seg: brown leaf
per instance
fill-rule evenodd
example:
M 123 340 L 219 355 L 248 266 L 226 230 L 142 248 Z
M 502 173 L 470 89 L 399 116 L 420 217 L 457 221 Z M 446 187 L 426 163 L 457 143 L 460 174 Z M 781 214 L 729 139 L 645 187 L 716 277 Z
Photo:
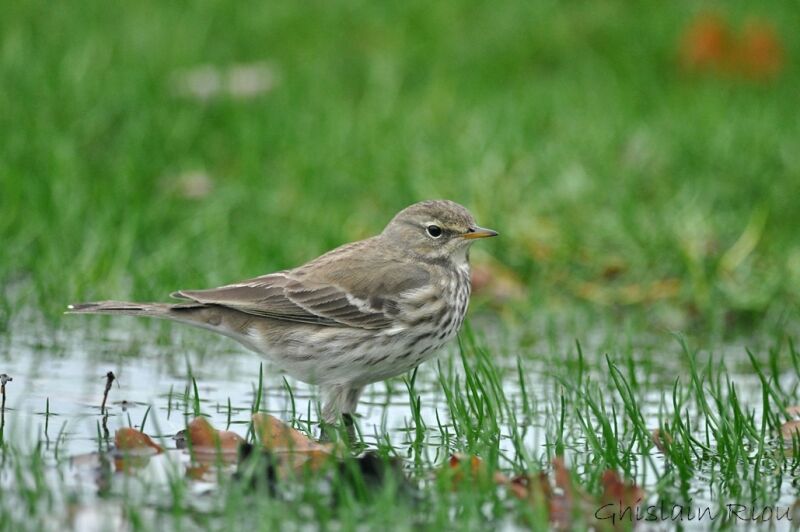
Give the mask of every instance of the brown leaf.
M 473 455 L 457 454 L 452 454 L 448 462 L 448 466 L 445 472 L 448 475 L 455 489 L 462 481 L 468 480 L 471 482 L 488 480 L 488 469 L 480 457 Z M 497 485 L 510 486 L 511 480 L 506 475 L 496 470 L 491 477 L 492 482 Z
M 449 460 L 449 465 L 451 469 L 460 469 L 463 465 L 468 463 L 471 474 L 477 474 L 484 469 L 484 465 L 482 459 L 474 455 L 457 454 L 452 454 Z
M 784 49 L 775 29 L 771 24 L 761 21 L 752 20 L 746 25 L 741 43 L 737 51 L 737 64 L 743 74 L 754 80 L 766 80 L 776 77 L 782 70 L 784 63 Z
M 115 436 L 115 446 L 117 450 L 124 451 L 142 451 L 149 452 L 156 454 L 163 452 L 163 448 L 157 444 L 147 435 L 140 431 L 129 427 L 117 429 Z
M 545 472 L 540 472 L 535 476 L 519 475 L 500 483 L 506 486 L 511 494 L 518 499 L 525 500 L 532 506 L 535 512 L 545 512 L 549 522 L 554 528 L 561 530 L 569 530 L 573 524 L 573 514 L 576 504 L 588 502 L 588 497 L 579 490 L 573 487 L 569 471 L 566 466 L 563 457 L 559 456 L 553 459 L 553 471 L 558 492 L 552 488 L 548 476 Z
M 189 479 L 198 481 L 209 480 L 214 480 L 211 476 L 213 472 L 211 468 L 212 461 L 208 460 L 203 460 L 199 462 L 186 465 L 186 475 Z
M 786 422 L 781 425 L 781 433 L 783 438 L 788 441 L 791 441 L 795 438 L 800 438 L 800 420 L 791 420 Z
M 206 418 L 198 417 L 191 421 L 187 427 L 187 437 L 191 443 L 193 451 L 204 453 L 219 451 L 228 454 L 235 454 L 238 450 L 240 444 L 244 442 L 243 438 L 237 434 L 230 431 L 219 431 L 215 429 Z
M 603 493 L 600 500 L 604 504 L 618 504 L 624 508 L 628 507 L 635 508 L 644 499 L 644 492 L 637 484 L 623 482 L 616 470 L 606 470 L 603 474 L 601 481 L 603 488 Z
M 565 464 L 563 456 L 556 456 L 552 462 L 556 486 L 561 489 L 566 493 L 572 493 L 572 484 L 569 471 Z
M 507 484 L 510 493 L 515 497 L 519 499 L 527 499 L 531 494 L 531 478 L 527 475 L 517 475 L 509 480 Z M 546 476 L 545 481 L 546 483 Z
M 257 413 L 252 416 L 253 425 L 255 432 L 263 447 L 268 450 L 304 452 L 318 452 L 330 454 L 335 447 L 331 444 L 321 444 L 309 438 L 301 432 L 286 425 L 275 417 L 265 413 Z
M 333 444 L 328 443 L 322 444 L 311 439 L 299 431 L 288 426 L 275 417 L 265 413 L 255 413 L 252 418 L 255 433 L 262 446 L 265 450 L 277 454 L 279 471 L 307 469 L 307 470 L 316 471 L 331 463 L 337 449 Z
M 730 66 L 733 47 L 735 41 L 727 22 L 718 15 L 711 13 L 701 13 L 687 27 L 681 39 L 680 50 L 681 65 L 686 69 L 698 72 L 717 72 Z
M 658 450 L 662 452 L 666 452 L 666 448 L 670 446 L 673 441 L 672 437 L 669 432 L 666 431 L 659 428 L 655 428 L 652 433 L 652 439 Z
M 724 73 L 737 75 L 760 81 L 774 78 L 782 71 L 785 61 L 784 47 L 773 25 L 769 22 L 752 19 L 747 22 L 740 37 L 730 27 L 727 21 L 718 15 L 706 13 L 697 16 L 682 35 L 679 53 L 683 67 L 690 71 L 704 73 Z
M 792 416 L 796 417 L 800 417 L 800 405 L 793 405 L 785 408 L 786 413 Z

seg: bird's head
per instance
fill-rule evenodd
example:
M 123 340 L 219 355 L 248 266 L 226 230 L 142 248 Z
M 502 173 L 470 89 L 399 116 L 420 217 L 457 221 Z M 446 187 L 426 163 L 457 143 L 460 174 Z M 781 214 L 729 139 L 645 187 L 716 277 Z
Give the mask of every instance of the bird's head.
M 496 231 L 478 226 L 472 215 L 465 207 L 448 200 L 429 200 L 414 204 L 400 211 L 383 230 L 382 237 L 405 251 L 419 255 L 421 258 L 433 261 L 450 260 L 457 263 L 466 262 L 469 248 L 475 240 L 498 235 Z

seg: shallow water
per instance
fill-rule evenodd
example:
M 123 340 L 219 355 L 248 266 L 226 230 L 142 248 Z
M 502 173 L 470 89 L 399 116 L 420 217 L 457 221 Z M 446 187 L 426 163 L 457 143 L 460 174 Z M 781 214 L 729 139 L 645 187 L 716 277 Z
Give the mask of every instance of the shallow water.
M 245 437 L 259 380 L 261 358 L 233 342 L 206 332 L 181 327 L 139 322 L 132 319 L 107 320 L 91 318 L 54 332 L 45 325 L 6 337 L 0 356 L 0 371 L 14 378 L 7 386 L 4 438 L 24 451 L 43 444 L 45 459 L 51 464 L 59 463 L 61 479 L 90 495 L 98 490 L 99 454 L 91 454 L 107 445 L 102 435 L 106 426 L 112 438 L 116 429 L 129 426 L 139 427 L 147 411 L 146 431 L 168 449 L 176 449 L 174 437 L 194 415 L 191 373 L 197 384 L 201 410 L 217 429 L 229 428 Z M 496 332 L 490 343 L 503 379 L 503 393 L 515 409 L 528 460 L 546 464 L 554 449 L 548 446 L 548 434 L 553 432 L 558 410 L 557 376 L 569 362 L 567 347 L 542 340 L 528 342 Z M 358 422 L 363 440 L 370 447 L 388 438 L 400 456 L 411 456 L 415 432 L 408 392 L 400 379 L 367 387 L 360 404 Z M 636 346 L 639 362 L 633 374 L 647 392 L 639 405 L 650 428 L 656 428 L 680 365 L 676 363 L 676 347 L 651 339 Z M 267 363 L 263 363 L 263 389 L 261 409 L 317 435 L 318 397 L 315 388 L 286 377 Z M 415 390 L 421 398 L 421 416 L 427 426 L 424 452 L 430 464 L 443 463 L 448 452 L 441 446 L 445 436 L 455 438 L 448 424 L 448 409 L 434 361 L 419 368 Z M 761 414 L 761 388 L 757 376 L 746 370 L 731 374 L 741 400 L 758 419 Z M 598 333 L 583 346 L 589 362 L 586 376 L 600 383 L 609 380 L 600 362 L 604 345 L 619 341 Z M 637 477 L 649 493 L 665 468 L 663 456 L 659 453 L 640 459 Z M 718 472 L 699 469 L 692 481 L 692 495 L 696 503 L 718 504 L 709 482 Z M 144 474 L 164 481 L 173 466 L 189 459 L 177 450 L 153 461 Z M 501 466 L 514 470 L 517 451 L 509 438 L 513 427 L 501 426 Z M 580 426 L 568 426 L 566 444 L 576 457 L 589 451 Z M 456 345 L 451 346 L 438 357 L 445 371 L 461 371 Z M 780 496 L 773 504 L 791 506 L 796 496 L 789 474 L 780 483 Z M 100 408 L 108 370 L 117 376 L 108 397 L 109 414 L 105 423 Z M 109 525 L 101 511 L 109 501 L 99 502 L 88 514 L 86 528 L 92 529 L 94 520 Z M 523 408 L 523 396 L 516 370 L 517 357 L 524 362 L 528 408 Z M 193 490 L 213 490 L 214 483 L 203 480 L 193 483 Z M 11 474 L 0 467 L 0 485 L 7 486 Z M 740 348 L 730 347 L 721 354 L 733 360 Z M 786 386 L 795 377 L 786 374 Z M 580 474 L 582 465 L 575 463 L 574 468 Z M 79 457 L 65 463 L 64 457 Z
M 98 450 L 98 425 L 103 419 L 100 409 L 108 371 L 116 376 L 109 394 L 107 427 L 111 434 L 119 427 L 139 426 L 149 407 L 146 431 L 166 438 L 166 444 L 194 416 L 191 374 L 197 385 L 202 412 L 218 428 L 228 428 L 245 436 L 263 364 L 263 389 L 260 409 L 287 421 L 294 421 L 302 427 L 316 431 L 320 398 L 316 388 L 286 376 L 268 362 L 234 342 L 209 333 L 179 327 L 145 325 L 125 318 L 112 322 L 96 321 L 86 327 L 60 331 L 46 339 L 36 334 L 14 334 L 0 358 L 0 373 L 6 373 L 15 379 L 7 385 L 5 437 L 31 444 L 56 440 L 61 431 L 60 454 L 78 454 Z M 358 409 L 358 423 L 365 443 L 374 444 L 388 433 L 394 445 L 409 444 L 409 428 L 413 423 L 408 393 L 401 379 L 370 385 L 363 395 Z M 420 367 L 415 386 L 416 393 L 422 397 L 422 416 L 428 423 L 438 433 L 436 410 L 443 416 L 446 408 L 437 377 L 436 361 L 431 361 Z M 457 361 L 456 346 L 451 345 L 441 353 L 439 361 Z M 506 390 L 511 398 L 517 393 L 512 385 Z

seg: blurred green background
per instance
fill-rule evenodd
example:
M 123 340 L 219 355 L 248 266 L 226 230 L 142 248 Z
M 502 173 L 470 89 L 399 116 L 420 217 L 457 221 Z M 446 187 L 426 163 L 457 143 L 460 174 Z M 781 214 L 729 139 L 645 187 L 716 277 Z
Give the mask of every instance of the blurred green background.
M 600 1 L 438 2 L 13 2 L 3 5 L 0 26 L 0 277 L 3 288 L 2 324 L 32 306 L 55 319 L 68 301 L 114 298 L 162 299 L 173 289 L 216 285 L 296 265 L 338 244 L 378 232 L 399 208 L 425 198 L 449 198 L 467 205 L 482 224 L 500 230 L 501 238 L 476 246 L 475 260 L 486 285 L 476 303 L 501 309 L 511 319 L 587 308 L 589 313 L 639 315 L 661 327 L 742 330 L 796 312 L 800 293 L 800 139 L 799 92 L 800 8 L 797 3 Z M 686 38 L 704 12 L 715 13 L 739 37 L 755 22 L 774 31 L 777 49 L 770 72 L 744 75 L 731 66 L 686 68 Z

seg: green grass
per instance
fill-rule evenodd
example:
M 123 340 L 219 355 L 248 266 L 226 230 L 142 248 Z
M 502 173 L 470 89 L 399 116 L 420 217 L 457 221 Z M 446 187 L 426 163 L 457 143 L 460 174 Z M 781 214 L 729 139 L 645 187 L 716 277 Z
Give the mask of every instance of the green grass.
M 77 501 L 121 512 L 135 529 L 210 521 L 239 528 L 319 521 L 333 526 L 483 528 L 490 525 L 537 523 L 538 510 L 486 482 L 457 488 L 433 474 L 452 452 L 478 454 L 492 471 L 549 471 L 553 456 L 565 454 L 576 483 L 595 496 L 607 467 L 647 487 L 649 501 L 682 504 L 695 499 L 722 509 L 728 502 L 786 503 L 798 453 L 785 452 L 779 433 L 785 407 L 798 403 L 798 312 L 800 301 L 800 128 L 797 105 L 800 10 L 795 3 L 602 1 L 598 2 L 310 2 L 76 2 L 60 5 L 28 0 L 4 6 L 0 32 L 0 371 L 20 338 L 30 338 L 52 359 L 76 354 L 68 335 L 80 327 L 101 338 L 109 321 L 64 320 L 60 314 L 68 302 L 109 298 L 163 300 L 174 289 L 217 285 L 299 264 L 336 245 L 375 233 L 402 207 L 424 198 L 445 197 L 461 202 L 502 236 L 474 246 L 474 262 L 504 266 L 519 284 L 518 297 L 502 301 L 484 293 L 473 296 L 473 326 L 487 335 L 462 334 L 458 353 L 388 386 L 391 401 L 409 402 L 403 442 L 361 426 L 383 456 L 401 456 L 418 495 L 400 496 L 395 482 L 367 491 L 333 475 L 338 504 L 316 478 L 298 479 L 279 499 L 256 494 L 224 474 L 212 495 L 197 498 L 179 468 L 165 483 L 109 482 L 122 491 L 87 500 L 66 471 L 72 418 L 50 419 L 60 409 L 55 397 L 43 404 L 42 432 L 54 445 L 21 441 L 5 426 L 0 461 L 0 527 L 39 527 Z M 677 49 L 681 34 L 697 12 L 719 11 L 740 29 L 753 17 L 773 23 L 785 49 L 785 67 L 776 79 L 759 83 L 724 75 L 690 75 L 680 69 Z M 153 390 L 153 411 L 133 413 L 155 431 L 160 415 L 212 414 L 222 426 L 246 422 L 250 411 L 263 410 L 266 386 L 280 385 L 289 409 L 283 418 L 300 430 L 313 431 L 314 406 L 294 394 L 290 384 L 253 371 L 253 397 L 231 397 L 216 410 L 202 398 L 203 377 L 188 368 L 185 388 Z M 222 70 L 253 63 L 268 65 L 275 87 L 250 99 L 224 95 L 201 101 L 176 92 L 176 78 L 203 64 Z M 156 337 L 112 344 L 121 365 L 134 364 L 146 349 L 204 351 L 189 340 L 176 347 L 170 326 L 153 325 L 141 330 Z M 209 177 L 211 193 L 186 194 L 184 179 L 193 172 Z M 662 454 L 650 438 L 655 427 L 672 436 Z M 107 447 L 98 418 L 97 448 Z M 8 393 L 25 384 L 16 374 Z M 435 416 L 423 414 L 435 398 Z M 110 475 L 108 460 L 97 470 Z M 183 351 L 171 363 L 181 368 Z

